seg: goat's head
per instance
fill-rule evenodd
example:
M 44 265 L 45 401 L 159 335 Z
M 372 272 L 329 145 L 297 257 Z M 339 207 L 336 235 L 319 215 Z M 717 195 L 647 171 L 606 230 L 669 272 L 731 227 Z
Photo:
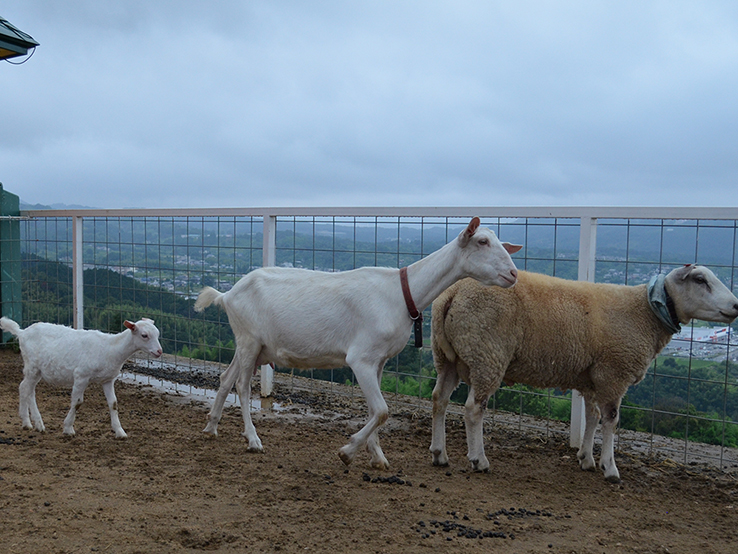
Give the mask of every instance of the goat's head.
M 131 332 L 137 349 L 146 351 L 153 356 L 158 358 L 163 354 L 162 349 L 158 339 L 160 334 L 158 329 L 154 324 L 153 320 L 147 318 L 143 318 L 135 323 L 126 320 L 124 324 Z
M 703 266 L 689 264 L 671 271 L 665 278 L 665 288 L 673 300 L 677 315 L 681 323 L 687 323 L 692 319 L 725 323 L 732 323 L 738 316 L 738 299 L 717 277 L 712 271 Z
M 513 286 L 517 280 L 517 268 L 509 255 L 521 250 L 522 246 L 499 241 L 494 232 L 485 227 L 480 227 L 480 221 L 478 217 L 474 217 L 466 228 L 458 236 L 457 242 L 462 252 L 462 257 L 466 274 L 486 285 L 495 285 L 505 288 Z

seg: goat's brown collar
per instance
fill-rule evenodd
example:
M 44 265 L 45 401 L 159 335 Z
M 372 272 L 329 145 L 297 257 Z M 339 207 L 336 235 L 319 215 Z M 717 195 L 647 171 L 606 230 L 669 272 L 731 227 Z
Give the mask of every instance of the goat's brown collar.
M 400 277 L 402 290 L 407 309 L 412 320 L 416 321 L 417 320 L 422 321 L 423 319 L 422 313 L 418 311 L 411 294 L 409 287 L 407 275 L 407 267 L 402 267 L 400 270 Z

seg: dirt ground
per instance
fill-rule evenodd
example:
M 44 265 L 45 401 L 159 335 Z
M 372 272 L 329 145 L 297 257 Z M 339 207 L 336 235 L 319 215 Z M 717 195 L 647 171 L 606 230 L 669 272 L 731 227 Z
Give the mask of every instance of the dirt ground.
M 430 417 L 426 411 L 396 410 L 380 436 L 392 468 L 387 473 L 368 468 L 368 456 L 363 452 L 349 469 L 341 463 L 336 453 L 366 416 L 359 402 L 302 393 L 278 397 L 287 410 L 254 412 L 255 424 L 265 446 L 264 454 L 247 453 L 239 408 L 226 410 L 216 440 L 201 434 L 208 406 L 170 397 L 142 385 L 116 384 L 121 420 L 130 438 L 115 441 L 100 386 L 91 386 L 77 418 L 75 438 L 64 437 L 60 426 L 68 408 L 69 391 L 38 385 L 38 402 L 48 432 L 23 431 L 16 413 L 22 362 L 18 353 L 0 349 L 0 551 L 10 553 L 326 552 L 341 553 L 501 552 L 610 553 L 738 553 L 738 484 L 734 474 L 699 466 L 691 466 L 619 453 L 617 458 L 623 482 L 617 485 L 606 483 L 600 472 L 582 472 L 564 438 L 547 438 L 494 426 L 485 435 L 491 472 L 474 474 L 468 470 L 463 424 L 458 416 L 448 421 L 450 468 L 433 467 L 430 462 Z

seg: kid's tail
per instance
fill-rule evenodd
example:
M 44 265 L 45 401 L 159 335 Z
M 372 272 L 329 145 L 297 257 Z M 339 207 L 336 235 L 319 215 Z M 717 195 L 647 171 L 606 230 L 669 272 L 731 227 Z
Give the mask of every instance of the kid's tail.
M 206 308 L 212 304 L 221 305 L 221 300 L 224 294 L 211 287 L 206 286 L 201 291 L 196 301 L 194 308 L 196 312 L 202 312 Z
M 10 333 L 15 336 L 18 337 L 22 331 L 19 325 L 14 321 L 6 317 L 2 317 L 0 320 L 0 328 L 5 331 Z

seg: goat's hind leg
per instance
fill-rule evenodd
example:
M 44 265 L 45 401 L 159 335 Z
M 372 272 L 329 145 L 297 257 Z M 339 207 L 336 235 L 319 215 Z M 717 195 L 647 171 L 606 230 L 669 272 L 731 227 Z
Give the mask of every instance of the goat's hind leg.
M 222 412 L 224 405 L 226 399 L 238 377 L 241 370 L 238 361 L 238 351 L 232 361 L 226 370 L 220 376 L 220 385 L 217 392 L 211 409 L 208 415 L 208 422 L 203 432 L 214 437 L 218 435 L 218 424 L 222 416 Z
M 128 438 L 120 423 L 118 410 L 117 399 L 114 389 L 114 380 L 102 383 L 102 388 L 106 398 L 110 413 L 112 430 L 114 431 L 116 438 L 123 439 Z
M 253 369 L 245 368 L 245 370 L 241 371 L 236 382 L 236 388 L 239 396 L 244 424 L 244 431 L 242 434 L 248 441 L 248 451 L 257 452 L 263 452 L 263 448 L 262 443 L 254 427 L 250 413 L 251 385 L 252 378 L 256 370 L 256 366 L 253 364 Z
M 40 432 L 45 432 L 45 427 L 36 402 L 36 387 L 41 377 L 37 378 L 26 376 L 22 381 L 19 387 L 19 415 L 24 429 L 30 429 L 34 428 Z

